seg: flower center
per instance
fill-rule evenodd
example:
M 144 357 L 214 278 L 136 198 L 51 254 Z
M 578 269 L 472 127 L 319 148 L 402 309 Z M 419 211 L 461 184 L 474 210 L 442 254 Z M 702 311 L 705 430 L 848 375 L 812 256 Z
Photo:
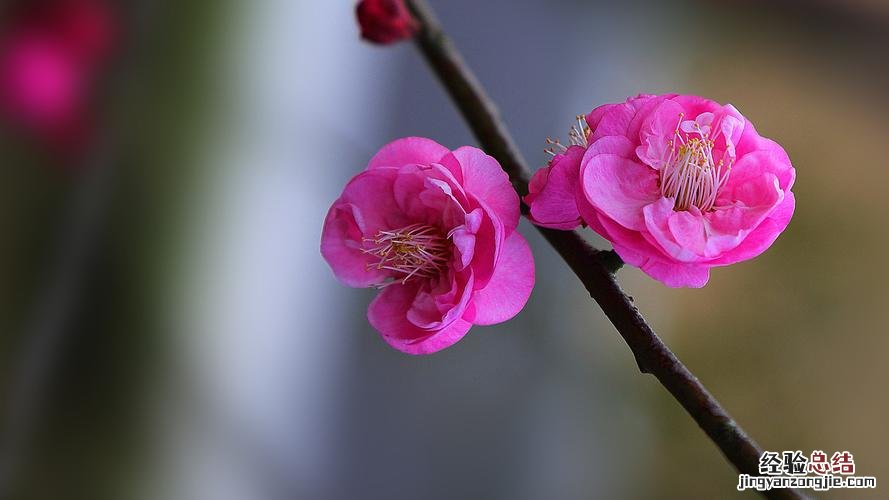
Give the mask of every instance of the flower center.
M 377 258 L 377 262 L 369 263 L 368 267 L 391 270 L 404 276 L 399 281 L 403 284 L 413 277 L 424 278 L 431 278 L 437 276 L 445 268 L 450 256 L 450 246 L 446 238 L 442 236 L 438 229 L 429 225 L 416 223 L 397 230 L 388 231 L 380 230 L 374 238 L 364 238 L 364 242 L 371 242 L 373 246 L 362 251 Z
M 668 146 L 661 170 L 660 181 L 661 192 L 664 197 L 675 199 L 674 211 L 687 211 L 693 205 L 703 212 L 712 211 L 719 192 L 728 179 L 734 157 L 725 152 L 717 162 L 713 157 L 715 141 L 721 131 L 718 127 L 711 137 L 713 113 L 703 113 L 695 120 L 682 121 L 682 113 L 672 139 L 668 142 Z M 686 132 L 684 137 L 679 131 Z

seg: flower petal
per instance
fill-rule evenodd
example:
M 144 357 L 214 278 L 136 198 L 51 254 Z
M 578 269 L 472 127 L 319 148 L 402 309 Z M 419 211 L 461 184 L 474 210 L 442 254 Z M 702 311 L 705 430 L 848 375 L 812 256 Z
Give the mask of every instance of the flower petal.
M 475 308 L 475 316 L 473 323 L 481 325 L 487 325 L 499 323 L 512 318 L 523 308 L 527 301 L 533 288 L 535 280 L 535 268 L 532 253 L 526 241 L 518 232 L 514 232 L 506 240 L 494 273 L 487 285 L 473 294 L 472 301 Z
M 439 164 L 425 165 L 409 164 L 400 168 L 392 188 L 398 209 L 405 214 L 414 222 L 421 221 L 447 231 L 464 220 L 468 203 L 465 193 L 448 170 Z
M 517 227 L 520 215 L 519 208 L 519 199 L 506 173 L 495 159 L 477 148 L 466 146 L 453 151 L 452 155 L 462 168 L 462 178 L 464 190 L 489 206 L 502 221 L 507 234 L 511 232 Z M 443 165 L 453 164 L 446 156 L 442 161 Z
M 450 153 L 449 149 L 428 138 L 418 137 L 406 137 L 394 141 L 384 146 L 370 161 L 367 167 L 368 170 L 384 167 L 400 167 L 410 164 L 428 165 L 433 163 L 437 163 L 446 155 Z
M 587 200 L 598 210 L 629 229 L 640 230 L 645 229 L 645 219 L 642 212 L 643 207 L 659 199 L 658 176 L 657 171 L 635 161 L 612 154 L 601 154 L 590 157 L 588 153 L 584 158 L 582 169 L 582 188 Z
M 641 161 L 653 168 L 660 169 L 675 131 L 683 112 L 682 108 L 677 102 L 668 99 L 660 103 L 642 122 L 640 130 L 640 144 L 636 149 L 636 154 Z
M 709 279 L 709 266 L 652 260 L 640 268 L 644 272 L 653 278 L 672 288 L 680 288 L 685 287 L 700 288 L 706 285 Z
M 360 250 L 364 247 L 364 238 L 373 238 L 379 230 L 406 225 L 407 218 L 400 209 L 393 195 L 393 185 L 398 170 L 390 168 L 381 168 L 376 170 L 363 172 L 354 177 L 346 186 L 341 196 L 333 205 L 328 213 L 322 230 L 321 253 L 330 266 L 338 280 L 347 286 L 358 287 L 366 287 L 381 283 L 389 273 L 385 271 L 367 268 L 372 260 Z
M 422 329 L 428 331 L 440 330 L 463 316 L 473 292 L 474 286 L 472 272 L 467 273 L 451 273 L 431 286 L 427 283 L 420 287 L 406 315 L 407 321 Z
M 484 202 L 480 201 L 484 215 L 476 233 L 473 259 L 471 265 L 474 274 L 476 287 L 482 288 L 486 286 L 494 272 L 506 237 L 506 233 L 503 223 Z
M 332 269 L 337 280 L 348 286 L 355 287 L 367 287 L 384 282 L 388 275 L 388 271 L 375 269 L 371 264 L 371 260 L 367 254 L 362 251 L 363 234 L 356 219 L 360 219 L 360 215 L 355 205 L 341 203 L 332 205 L 325 220 L 321 241 L 321 253 Z
M 557 155 L 551 162 L 549 166 L 539 170 L 534 176 L 529 186 L 530 194 L 526 197 L 526 201 L 529 205 L 531 218 L 536 224 L 546 227 L 561 229 L 572 229 L 580 225 L 581 221 L 576 202 L 576 195 L 578 190 L 580 166 L 585 150 L 578 146 L 572 146 L 563 154 Z
M 726 252 L 718 258 L 711 262 L 711 265 L 723 266 L 751 259 L 759 255 L 771 246 L 777 238 L 787 227 L 795 209 L 795 198 L 793 193 L 788 191 L 784 196 L 782 203 L 777 207 L 753 230 L 744 239 L 741 243 L 731 250 Z
M 375 298 L 368 308 L 368 319 L 371 324 L 381 335 L 383 339 L 393 347 L 408 354 L 429 354 L 451 346 L 462 338 L 473 324 L 463 319 L 457 319 L 441 330 L 433 331 L 423 330 L 407 320 L 407 313 L 416 298 L 420 285 L 410 284 L 404 285 L 393 285 L 386 288 Z
M 699 253 L 702 249 L 685 247 L 677 242 L 670 226 L 670 220 L 677 212 L 673 211 L 674 200 L 669 198 L 661 198 L 656 202 L 646 206 L 643 209 L 646 228 L 655 241 L 665 252 L 667 257 L 686 263 L 702 261 L 703 257 Z
M 743 193 L 737 192 L 739 186 L 747 184 L 752 180 L 762 179 L 771 173 L 778 181 L 778 188 L 782 191 L 789 191 L 795 180 L 795 171 L 783 149 L 775 144 L 778 149 L 769 149 L 757 150 L 741 156 L 733 167 L 728 179 L 717 200 L 717 205 L 723 205 L 738 201 L 743 201 L 745 205 L 752 206 L 762 203 L 758 200 L 751 200 L 746 198 Z M 768 145 L 767 142 L 760 145 Z

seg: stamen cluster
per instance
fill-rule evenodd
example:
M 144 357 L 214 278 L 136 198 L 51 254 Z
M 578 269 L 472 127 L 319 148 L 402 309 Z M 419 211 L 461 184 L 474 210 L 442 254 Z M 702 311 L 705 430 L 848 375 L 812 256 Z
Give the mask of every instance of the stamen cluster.
M 686 211 L 694 205 L 704 213 L 713 210 L 719 191 L 727 182 L 734 158 L 726 153 L 716 162 L 713 157 L 715 142 L 720 130 L 711 138 L 711 126 L 705 121 L 683 121 L 681 115 L 672 139 L 668 142 L 668 149 L 661 169 L 660 182 L 661 192 L 664 197 L 675 199 L 674 211 Z M 693 134 L 699 137 L 688 137 Z M 682 136 L 685 131 L 688 135 Z
M 551 157 L 555 157 L 556 155 L 565 153 L 570 146 L 579 146 L 585 148 L 589 147 L 588 139 L 591 131 L 587 123 L 584 115 L 576 115 L 576 124 L 572 125 L 569 131 L 569 143 L 567 146 L 561 143 L 558 138 L 554 139 L 549 137 L 546 138 L 547 147 L 543 151 Z
M 413 277 L 426 278 L 431 278 L 439 275 L 446 266 L 450 255 L 450 246 L 447 239 L 443 237 L 436 228 L 422 223 L 416 223 L 397 230 L 380 230 L 374 238 L 364 238 L 364 242 L 371 242 L 374 246 L 361 250 L 367 254 L 372 255 L 378 258 L 377 262 L 368 264 L 368 268 L 392 270 L 405 276 L 399 281 L 403 284 Z

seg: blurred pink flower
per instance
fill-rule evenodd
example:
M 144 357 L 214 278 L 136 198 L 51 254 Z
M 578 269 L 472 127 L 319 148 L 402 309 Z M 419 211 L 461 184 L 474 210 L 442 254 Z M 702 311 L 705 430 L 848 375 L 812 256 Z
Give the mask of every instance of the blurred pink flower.
M 22 3 L 13 9 L 0 34 L 0 109 L 6 122 L 36 135 L 46 142 L 65 148 L 77 148 L 88 134 L 88 127 L 92 119 L 89 107 L 91 89 L 112 47 L 113 31 L 113 16 L 103 0 L 44 0 Z
M 356 10 L 357 17 L 361 30 L 361 35 L 364 39 L 377 44 L 391 44 L 412 37 L 418 28 L 417 24 L 403 0 L 363 0 L 358 3 Z
M 409 354 L 429 354 L 450 346 L 462 338 L 473 324 L 488 325 L 503 322 L 515 316 L 524 306 L 534 285 L 534 263 L 528 244 L 516 230 L 519 218 L 519 199 L 498 162 L 477 148 L 464 147 L 451 151 L 429 139 L 413 137 L 396 140 L 381 149 L 371 160 L 366 170 L 354 177 L 328 212 L 322 233 L 321 252 L 339 281 L 351 287 L 378 287 L 383 289 L 368 308 L 368 319 L 390 345 Z
M 750 259 L 765 251 L 786 227 L 794 211 L 795 199 L 791 190 L 796 173 L 782 146 L 759 135 L 751 123 L 733 107 L 698 97 L 672 94 L 656 96 L 642 94 L 623 103 L 603 105 L 580 119 L 580 126 L 572 128 L 571 145 L 554 144 L 552 162 L 534 175 L 526 201 L 535 224 L 567 230 L 583 223 L 610 241 L 622 259 L 670 287 L 703 287 L 708 281 L 710 268 Z

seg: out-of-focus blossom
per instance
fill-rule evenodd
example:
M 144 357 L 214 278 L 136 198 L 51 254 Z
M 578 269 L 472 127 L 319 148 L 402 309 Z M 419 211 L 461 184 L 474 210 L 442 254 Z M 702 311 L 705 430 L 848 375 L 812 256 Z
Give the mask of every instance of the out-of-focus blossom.
M 519 218 L 519 199 L 498 162 L 477 148 L 464 147 L 451 151 L 429 139 L 413 137 L 393 141 L 374 156 L 366 170 L 352 178 L 326 215 L 320 249 L 339 281 L 353 287 L 378 287 L 383 289 L 369 307 L 368 320 L 391 346 L 410 354 L 428 354 L 450 346 L 462 338 L 473 324 L 488 325 L 503 322 L 515 316 L 525 304 L 534 285 L 534 263 L 528 244 L 516 230 Z
M 554 143 L 552 162 L 534 175 L 527 198 L 532 218 L 539 225 L 567 230 L 583 223 L 610 241 L 622 259 L 670 287 L 703 287 L 708 280 L 710 268 L 750 259 L 765 251 L 787 226 L 796 206 L 791 188 L 796 174 L 785 151 L 776 142 L 759 136 L 752 123 L 731 106 L 698 97 L 672 94 L 659 96 L 641 95 L 618 104 L 608 104 L 595 109 L 572 130 L 570 146 Z
M 113 12 L 103 0 L 38 0 L 14 5 L 0 31 L 0 112 L 8 125 L 26 132 L 54 147 L 69 149 L 80 147 L 89 136 L 93 115 L 90 105 L 93 88 L 106 65 L 113 46 L 115 26 Z
M 379 44 L 391 44 L 412 37 L 418 28 L 418 24 L 402 0 L 361 0 L 356 7 L 357 18 L 361 29 L 361 36 L 368 41 Z

